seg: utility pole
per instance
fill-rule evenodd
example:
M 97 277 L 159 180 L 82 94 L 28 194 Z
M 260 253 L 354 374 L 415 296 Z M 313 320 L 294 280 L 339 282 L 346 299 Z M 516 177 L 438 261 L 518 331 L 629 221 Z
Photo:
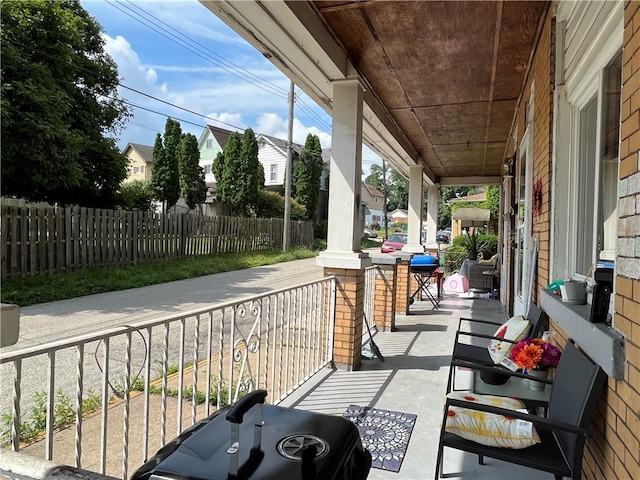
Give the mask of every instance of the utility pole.
M 288 252 L 290 247 L 290 240 L 291 194 L 292 161 L 293 155 L 293 140 L 292 142 L 293 132 L 294 102 L 294 93 L 295 85 L 291 80 L 288 100 L 289 104 L 288 135 L 287 162 L 285 168 L 285 193 L 284 216 L 283 241 L 283 252 Z

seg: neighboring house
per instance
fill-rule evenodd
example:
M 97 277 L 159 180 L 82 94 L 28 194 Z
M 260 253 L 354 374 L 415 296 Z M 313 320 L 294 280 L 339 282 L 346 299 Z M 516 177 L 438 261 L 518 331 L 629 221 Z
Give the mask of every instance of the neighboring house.
M 123 152 L 129 162 L 127 176 L 123 182 L 130 182 L 136 180 L 151 180 L 153 165 L 153 146 L 149 146 L 135 143 L 128 143 Z
M 204 207 L 205 214 L 214 215 L 226 214 L 221 210 L 222 205 L 215 201 L 215 194 L 216 180 L 212 172 L 212 165 L 218 153 L 222 151 L 233 131 L 227 130 L 209 125 L 203 131 L 199 139 L 200 165 L 204 170 L 208 190 L 206 203 Z M 287 156 L 287 141 L 271 136 L 263 134 L 257 134 L 256 139 L 258 146 L 258 159 L 263 166 L 265 177 L 264 182 L 266 190 L 276 192 L 284 196 L 285 188 L 285 176 Z M 318 219 L 327 219 L 328 179 L 328 168 L 330 157 L 330 148 L 322 151 L 325 167 L 321 179 L 320 193 L 318 209 Z M 294 160 L 298 157 L 304 145 L 293 143 L 293 156 Z
M 258 159 L 264 168 L 265 180 L 265 190 L 274 191 L 283 195 L 285 191 L 285 176 L 287 156 L 288 154 L 287 147 L 288 141 L 263 134 L 258 134 L 256 138 L 258 145 Z M 293 155 L 294 161 L 299 155 L 304 146 L 294 143 L 293 146 Z
M 404 209 L 395 209 L 395 210 L 389 213 L 388 212 L 388 217 L 391 221 L 392 223 L 403 224 L 407 224 L 408 222 L 408 211 Z
M 373 222 L 377 222 L 379 225 L 383 225 L 384 205 L 384 194 L 373 186 L 363 182 L 361 194 L 361 202 L 363 206 L 364 214 L 364 222 L 366 226 L 370 226 Z
M 205 174 L 205 180 L 207 187 L 207 194 L 205 202 L 203 206 L 203 214 L 212 216 L 229 214 L 224 205 L 217 201 L 215 195 L 216 181 L 212 171 L 212 166 L 217 154 L 223 150 L 227 143 L 232 131 L 227 130 L 217 127 L 211 125 L 207 125 L 200 136 L 198 143 L 200 154 L 200 165 L 203 169 Z

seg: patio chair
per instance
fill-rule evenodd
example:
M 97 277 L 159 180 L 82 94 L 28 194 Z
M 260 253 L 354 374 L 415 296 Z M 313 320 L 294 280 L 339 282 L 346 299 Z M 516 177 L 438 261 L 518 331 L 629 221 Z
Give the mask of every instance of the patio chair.
M 479 464 L 484 465 L 484 456 L 550 473 L 558 480 L 567 477 L 571 479 L 580 479 L 585 438 L 592 435 L 588 427 L 596 404 L 606 380 L 606 375 L 602 369 L 591 361 L 570 339 L 565 347 L 555 375 L 546 417 L 451 398 L 446 399 L 437 456 L 435 476 L 436 480 L 443 475 L 443 455 L 445 446 L 479 455 Z M 465 408 L 477 419 L 478 412 L 488 412 L 500 416 L 506 423 L 515 418 L 532 422 L 537 432 L 539 443 L 523 448 L 504 448 L 497 446 L 489 446 L 495 438 L 488 437 L 482 444 L 447 431 L 447 417 L 456 415 L 456 408 Z
M 469 319 L 461 319 L 455 337 L 446 392 L 448 393 L 455 389 L 455 373 L 458 367 L 464 367 L 468 368 L 470 364 L 477 364 L 487 366 L 494 366 L 495 362 L 488 350 L 488 345 L 491 340 L 498 340 L 498 338 L 492 335 L 462 331 L 460 328 L 463 320 L 469 321 L 474 323 L 497 327 L 505 323 L 491 320 Z M 526 319 L 528 320 L 530 326 L 530 330 L 527 336 L 531 337 L 535 337 L 539 336 L 546 322 L 547 315 L 534 304 L 536 303 L 531 302 L 529 308 Z M 466 343 L 460 341 L 461 337 L 469 337 L 472 339 L 486 339 L 485 345 L 474 345 Z M 519 339 L 500 338 L 501 341 L 512 344 L 516 344 Z M 498 377 L 501 370 L 507 370 L 502 367 L 496 367 L 495 373 Z

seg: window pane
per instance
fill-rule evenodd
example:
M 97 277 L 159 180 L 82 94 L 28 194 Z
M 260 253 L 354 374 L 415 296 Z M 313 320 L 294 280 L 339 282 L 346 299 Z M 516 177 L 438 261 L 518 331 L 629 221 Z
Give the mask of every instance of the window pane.
M 610 64 L 603 71 L 603 115 L 602 138 L 603 151 L 602 156 L 600 192 L 600 216 L 598 238 L 600 259 L 615 260 L 615 253 L 617 238 L 617 196 L 619 132 L 621 92 L 621 54 L 618 54 Z
M 579 154 L 578 159 L 576 207 L 577 211 L 575 231 L 576 264 L 575 269 L 577 273 L 587 274 L 594 260 L 593 237 L 594 226 L 595 168 L 597 128 L 597 100 L 595 96 L 579 113 Z
M 603 129 L 602 133 L 603 155 L 603 160 L 618 159 L 619 137 L 620 109 L 621 93 L 621 54 L 618 54 L 614 60 L 605 68 L 603 76 Z

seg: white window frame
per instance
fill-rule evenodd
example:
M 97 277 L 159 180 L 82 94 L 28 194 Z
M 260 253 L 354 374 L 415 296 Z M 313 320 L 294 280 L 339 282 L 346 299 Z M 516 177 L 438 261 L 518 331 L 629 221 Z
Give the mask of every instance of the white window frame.
M 274 163 L 270 165 L 270 182 L 277 182 L 278 168 L 277 169 L 278 165 L 275 163 Z
M 529 282 L 531 265 L 532 231 L 532 204 L 533 166 L 533 105 L 533 92 L 528 103 L 527 124 L 521 143 L 516 165 L 516 196 L 515 201 L 516 209 L 515 242 L 516 240 L 514 282 L 515 295 L 514 314 L 527 314 L 531 286 Z M 520 190 L 524 189 L 523 207 L 524 211 L 522 222 L 520 218 Z M 524 185 L 521 185 L 523 162 L 525 162 L 524 169 Z M 522 255 L 522 264 L 518 263 Z
M 584 233 L 584 228 L 578 217 L 578 204 L 583 193 L 580 175 L 583 168 L 591 168 L 594 174 L 591 189 L 581 198 L 593 198 L 593 204 L 591 210 L 593 216 L 591 220 L 594 226 L 591 232 L 591 264 L 594 265 L 601 257 L 598 244 L 598 236 L 600 225 L 600 216 L 602 200 L 601 184 L 602 180 L 602 149 L 601 138 L 602 140 L 604 70 L 619 53 L 619 49 L 608 48 L 606 57 L 603 52 L 599 57 L 599 61 L 593 63 L 588 74 L 581 83 L 582 88 L 575 94 L 569 97 L 572 130 L 571 135 L 571 148 L 569 186 L 570 211 L 567 250 L 568 254 L 569 272 L 572 278 L 584 280 L 590 273 L 579 266 L 578 254 L 583 252 L 576 252 L 575 245 L 575 240 Z M 597 111 L 596 120 L 595 157 L 588 160 L 590 165 L 582 165 L 580 142 L 581 126 L 581 113 L 595 99 Z M 609 252 L 607 260 L 615 260 L 615 251 L 612 257 Z M 617 188 L 614 193 L 617 201 Z
M 206 148 L 208 149 L 213 148 L 213 139 L 207 139 L 206 142 Z

